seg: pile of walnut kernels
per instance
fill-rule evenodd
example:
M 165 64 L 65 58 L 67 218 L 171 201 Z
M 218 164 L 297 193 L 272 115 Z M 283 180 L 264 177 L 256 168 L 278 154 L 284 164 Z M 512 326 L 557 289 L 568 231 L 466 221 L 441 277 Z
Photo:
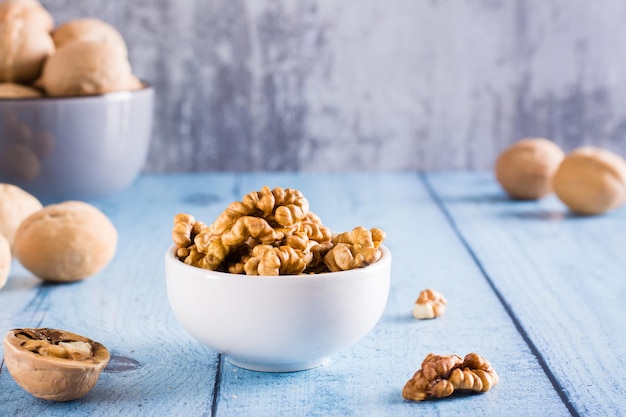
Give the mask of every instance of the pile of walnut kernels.
M 276 188 L 271 190 L 266 186 L 262 190 L 245 195 L 242 202 L 232 202 L 209 227 L 189 214 L 180 213 L 175 216 L 172 237 L 176 247 L 176 256 L 186 264 L 207 269 L 240 274 L 269 276 L 311 273 L 333 272 L 365 267 L 378 261 L 382 255 L 380 246 L 386 236 L 382 230 L 374 228 L 369 230 L 359 226 L 350 231 L 334 235 L 309 208 L 308 201 L 299 190 Z M 405 385 L 402 394 L 405 399 L 415 401 L 447 397 L 458 391 L 486 392 L 499 382 L 498 376 L 486 359 L 474 353 L 467 354 L 463 360 L 457 355 L 440 356 L 431 353 L 424 360 L 421 367 Z M 434 318 L 444 313 L 446 298 L 428 289 L 416 303 L 421 308 L 431 309 L 427 318 Z
M 242 201 L 233 202 L 209 226 L 188 214 L 180 213 L 175 216 L 172 236 L 178 258 L 187 264 L 206 269 L 239 274 L 270 276 L 308 274 L 348 270 L 365 267 L 378 261 L 382 255 L 380 246 L 385 238 L 385 233 L 376 227 L 369 230 L 359 226 L 351 231 L 334 235 L 309 208 L 309 202 L 299 190 L 278 187 L 271 189 L 266 186 L 260 190 L 245 195 Z

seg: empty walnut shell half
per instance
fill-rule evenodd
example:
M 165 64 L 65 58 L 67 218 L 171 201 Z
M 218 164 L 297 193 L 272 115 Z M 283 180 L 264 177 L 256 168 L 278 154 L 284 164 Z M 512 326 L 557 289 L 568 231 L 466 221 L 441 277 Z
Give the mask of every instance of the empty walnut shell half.
M 8 331 L 4 338 L 5 362 L 10 374 L 23 389 L 38 398 L 55 401 L 68 401 L 80 398 L 89 392 L 95 385 L 101 372 L 109 362 L 110 355 L 107 349 L 101 344 L 85 337 L 67 331 L 45 328 L 19 328 Z

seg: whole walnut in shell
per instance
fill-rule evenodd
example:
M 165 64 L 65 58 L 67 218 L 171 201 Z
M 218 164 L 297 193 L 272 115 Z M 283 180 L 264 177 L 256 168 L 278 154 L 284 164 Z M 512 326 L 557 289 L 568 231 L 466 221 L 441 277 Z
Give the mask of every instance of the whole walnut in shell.
M 9 243 L 4 236 L 0 232 L 0 289 L 6 284 L 10 270 L 11 264 L 11 252 Z
M 39 75 L 46 59 L 54 53 L 55 49 L 51 36 L 46 30 L 34 29 L 23 20 L 15 19 L 0 23 L 0 82 L 6 82 L 29 83 L 35 80 Z
M 114 255 L 117 243 L 117 231 L 106 215 L 96 208 L 86 203 L 77 201 L 69 201 L 62 203 L 50 205 L 24 219 L 16 232 L 13 248 L 15 256 L 25 268 L 44 280 L 56 282 L 71 282 L 86 278 L 96 273 L 106 266 Z
M 8 82 L 0 83 L 0 98 L 26 98 L 39 97 L 42 95 L 40 91 L 34 88 L 27 86 L 19 84 Z
M 496 178 L 504 190 L 512 197 L 518 199 L 538 199 L 552 192 L 552 179 L 559 165 L 564 157 L 563 151 L 553 142 L 544 138 L 525 138 L 512 145 L 499 155 L 495 165 L 495 172 Z
M 45 63 L 41 77 L 37 83 L 51 96 L 75 96 L 100 94 L 109 92 L 127 90 L 135 87 L 136 79 L 133 75 L 131 67 L 126 57 L 121 55 L 118 49 L 110 44 L 94 42 L 86 42 L 75 40 L 62 45 Z
M 15 234 L 20 224 L 25 218 L 42 209 L 42 204 L 37 198 L 15 185 L 0 183 L 0 234 L 4 236 L 11 247 L 13 245 Z
M 40 30 L 50 33 L 54 27 L 54 20 L 51 14 L 43 7 L 39 1 L 35 0 L 6 0 L 0 3 L 0 25 L 10 21 L 14 21 L 19 20 L 29 27 L 33 30 Z
M 88 393 L 95 385 L 101 372 L 109 362 L 110 355 L 105 346 L 88 338 L 67 331 L 45 328 L 26 328 L 9 330 L 3 339 L 5 363 L 9 372 L 18 385 L 31 394 L 41 399 L 57 401 L 70 401 L 81 397 Z
M 68 42 L 77 40 L 84 41 L 107 44 L 118 50 L 121 55 L 125 57 L 128 55 L 126 43 L 121 34 L 111 25 L 101 20 L 93 18 L 81 18 L 69 21 L 61 25 L 54 30 L 52 37 L 56 47 L 59 48 Z
M 574 150 L 565 157 L 554 177 L 553 185 L 557 197 L 573 212 L 585 215 L 591 215 L 600 214 L 618 208 L 626 201 L 626 163 L 622 157 L 609 151 L 593 147 L 582 147 Z

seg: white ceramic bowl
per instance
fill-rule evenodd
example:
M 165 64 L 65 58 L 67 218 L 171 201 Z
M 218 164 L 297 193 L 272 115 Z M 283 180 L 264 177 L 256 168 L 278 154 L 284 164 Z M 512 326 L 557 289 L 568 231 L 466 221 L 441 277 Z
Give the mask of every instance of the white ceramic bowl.
M 0 98 L 0 181 L 17 185 L 34 195 L 45 203 L 53 203 L 71 199 L 86 199 L 102 197 L 126 188 L 137 176 L 143 168 L 149 147 L 153 126 L 154 88 L 146 84 L 141 90 L 122 91 L 90 96 L 68 97 Z
M 314 275 L 284 276 L 275 277 L 238 275 L 212 271 L 186 265 L 175 257 L 174 246 L 168 249 L 165 256 L 167 291 L 170 305 L 176 318 L 188 332 L 200 342 L 225 356 L 232 364 L 246 369 L 269 372 L 288 372 L 309 369 L 322 364 L 330 355 L 359 341 L 378 323 L 386 305 L 390 288 L 391 254 L 385 246 L 381 246 L 383 255 L 379 261 L 365 268 L 355 270 Z

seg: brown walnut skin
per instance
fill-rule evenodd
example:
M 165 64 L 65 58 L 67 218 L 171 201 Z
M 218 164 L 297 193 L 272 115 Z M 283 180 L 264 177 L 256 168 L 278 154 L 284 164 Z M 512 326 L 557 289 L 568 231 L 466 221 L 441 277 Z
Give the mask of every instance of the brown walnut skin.
M 517 142 L 500 154 L 495 165 L 495 177 L 502 187 L 513 199 L 532 200 L 538 199 L 552 192 L 552 179 L 564 157 L 563 151 L 553 142 L 544 138 L 526 138 Z
M 47 400 L 58 401 L 69 401 L 77 399 L 88 393 L 95 385 L 101 372 L 109 362 L 110 355 L 106 347 L 99 343 L 79 335 L 61 330 L 47 329 L 13 329 L 6 333 L 3 341 L 5 362 L 9 372 L 19 386 L 36 397 Z M 54 337 L 77 341 L 87 342 L 92 346 L 93 357 L 83 360 L 68 359 L 41 355 L 23 348 L 24 340 L 16 337 L 21 330 L 52 333 Z
M 557 196 L 572 212 L 583 215 L 597 215 L 613 210 L 621 206 L 626 200 L 626 163 L 622 157 L 609 151 L 593 147 L 582 147 L 574 150 L 567 155 L 560 166 L 553 180 L 553 185 Z

